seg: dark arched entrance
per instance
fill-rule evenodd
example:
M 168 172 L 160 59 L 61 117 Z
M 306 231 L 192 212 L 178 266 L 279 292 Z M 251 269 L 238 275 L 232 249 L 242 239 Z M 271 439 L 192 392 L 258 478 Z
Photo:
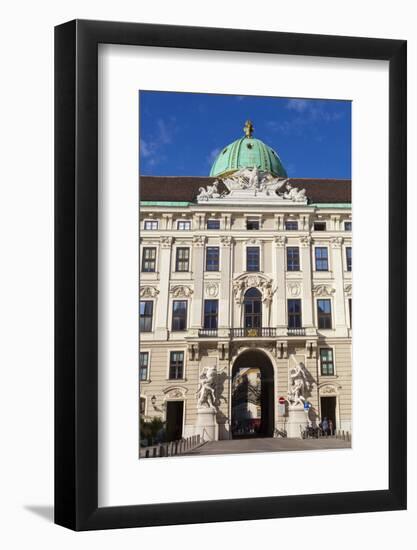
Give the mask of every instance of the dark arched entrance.
M 232 438 L 272 437 L 274 429 L 274 371 L 272 363 L 265 353 L 258 350 L 249 350 L 244 352 L 236 359 L 232 371 L 231 429 Z

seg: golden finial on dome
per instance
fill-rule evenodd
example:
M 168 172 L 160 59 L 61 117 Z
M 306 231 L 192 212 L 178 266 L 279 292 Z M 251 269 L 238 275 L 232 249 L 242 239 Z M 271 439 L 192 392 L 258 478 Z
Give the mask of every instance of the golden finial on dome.
M 247 120 L 243 129 L 246 137 L 248 138 L 252 138 L 252 136 L 254 129 L 253 123 L 249 120 Z

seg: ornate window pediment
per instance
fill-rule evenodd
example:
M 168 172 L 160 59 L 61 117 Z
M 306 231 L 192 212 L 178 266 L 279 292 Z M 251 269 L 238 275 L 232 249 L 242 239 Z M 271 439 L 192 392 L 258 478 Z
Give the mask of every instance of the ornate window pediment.
M 262 295 L 262 301 L 268 305 L 269 305 L 272 300 L 273 295 L 276 289 L 273 290 L 272 279 L 262 274 L 257 274 L 245 273 L 235 278 L 233 285 L 234 298 L 236 303 L 241 304 L 243 300 L 246 290 L 253 287 L 259 289 Z
M 150 286 L 141 286 L 140 289 L 140 298 L 152 298 L 156 297 L 159 293 L 159 290 L 154 287 Z
M 170 292 L 174 298 L 185 297 L 189 297 L 193 294 L 193 290 L 189 287 L 184 285 L 175 285 L 170 288 Z

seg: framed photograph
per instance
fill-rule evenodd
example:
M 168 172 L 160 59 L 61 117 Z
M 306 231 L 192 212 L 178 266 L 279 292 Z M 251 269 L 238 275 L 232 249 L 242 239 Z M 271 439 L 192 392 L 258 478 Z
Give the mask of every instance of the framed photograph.
M 76 530 L 85 530 L 394 510 L 406 509 L 406 41 L 94 21 L 70 21 L 55 29 L 55 188 L 56 198 L 55 523 Z

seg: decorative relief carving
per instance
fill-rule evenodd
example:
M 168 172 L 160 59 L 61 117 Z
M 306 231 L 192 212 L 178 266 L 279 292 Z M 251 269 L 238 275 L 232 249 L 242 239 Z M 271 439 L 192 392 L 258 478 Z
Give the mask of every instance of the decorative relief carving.
M 227 236 L 225 236 L 220 238 L 220 242 L 223 247 L 230 247 L 232 243 L 232 238 Z
M 209 282 L 211 283 L 207 283 L 205 287 L 205 294 L 211 298 L 217 297 L 219 292 L 219 286 L 218 284 L 214 282 Z
M 164 249 L 170 248 L 172 247 L 173 239 L 174 241 L 173 237 L 169 236 L 164 236 L 160 238 L 161 248 L 166 248 Z
M 259 289 L 262 295 L 262 300 L 266 305 L 270 305 L 274 293 L 276 289 L 273 289 L 272 284 L 272 280 L 264 275 L 254 274 L 246 275 L 248 274 L 243 274 L 236 279 L 233 284 L 234 299 L 237 304 L 241 304 L 243 302 L 244 294 L 248 288 L 254 287 Z
M 340 249 L 343 243 L 343 238 L 341 237 L 334 237 L 336 238 L 332 238 L 330 242 L 333 249 Z
M 327 385 L 320 388 L 320 393 L 323 394 L 337 394 L 337 390 L 336 387 L 329 385 Z
M 300 238 L 300 241 L 301 245 L 303 248 L 310 247 L 310 246 L 312 242 L 312 237 L 310 236 L 304 236 Z
M 185 297 L 189 297 L 192 295 L 193 291 L 190 287 L 182 285 L 176 285 L 170 288 L 170 292 L 173 296 L 174 298 Z
M 171 386 L 162 391 L 164 392 L 166 398 L 183 398 L 187 392 L 187 388 L 181 387 L 182 386 L 174 387 Z
M 352 292 L 352 284 L 350 283 L 344 285 L 344 289 L 345 293 L 349 296 L 351 296 Z
M 156 297 L 159 293 L 159 290 L 154 287 L 148 286 L 141 286 L 140 289 L 140 298 L 152 298 Z
M 287 293 L 292 297 L 296 297 L 300 296 L 301 292 L 301 284 L 297 282 L 288 282 L 287 285 Z
M 335 290 L 331 285 L 321 284 L 313 286 L 313 293 L 319 296 L 331 296 L 334 294 Z
M 193 245 L 196 247 L 203 247 L 205 243 L 206 239 L 206 237 L 202 235 L 195 235 L 193 239 Z
M 287 237 L 285 236 L 277 236 L 274 238 L 274 242 L 277 247 L 284 247 L 287 240 Z

